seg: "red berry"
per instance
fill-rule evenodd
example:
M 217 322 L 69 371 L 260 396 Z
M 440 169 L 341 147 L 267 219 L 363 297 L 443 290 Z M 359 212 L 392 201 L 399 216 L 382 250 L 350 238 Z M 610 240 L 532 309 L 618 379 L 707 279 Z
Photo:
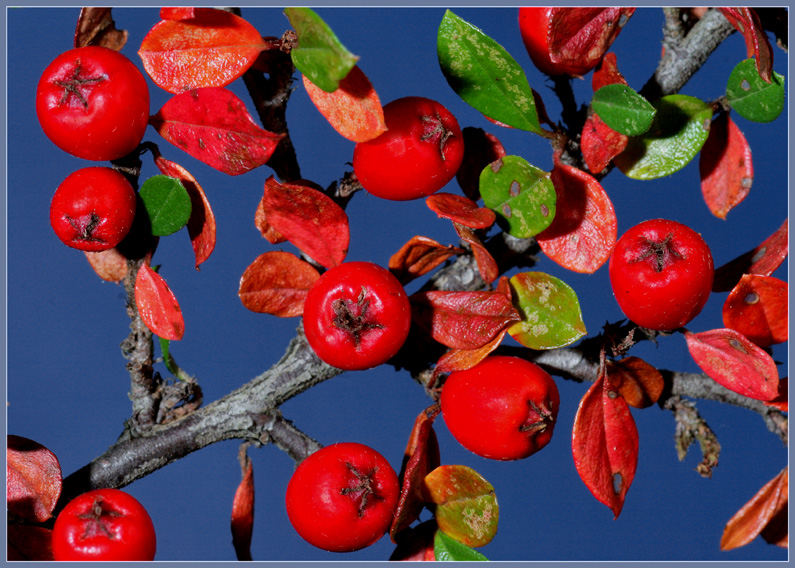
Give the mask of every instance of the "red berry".
M 693 319 L 703 308 L 711 291 L 714 274 L 713 259 L 709 248 L 700 235 L 685 225 L 672 220 L 654 219 L 640 223 L 629 229 L 617 242 L 609 263 L 609 274 L 613 291 L 619 306 L 627 318 L 642 327 L 655 330 L 673 330 L 683 326 Z
M 63 150 L 78 157 L 91 160 L 112 160 L 125 156 L 136 148 L 143 137 L 149 118 L 149 95 L 146 81 L 140 71 L 127 57 L 112 49 L 96 46 L 74 48 L 59 55 L 44 71 L 38 83 L 36 95 L 36 110 L 41 127 L 49 139 Z
M 543 448 L 551 439 L 559 407 L 559 394 L 553 378 L 536 364 L 517 357 L 492 355 L 470 369 L 451 373 L 446 379 L 441 392 L 440 403 L 445 423 L 452 436 L 463 446 L 474 453 L 483 457 L 501 460 L 512 460 L 524 458 Z
M 128 233 L 134 220 L 136 208 L 136 195 L 132 186 L 124 176 L 114 169 L 105 167 L 88 167 L 73 172 L 57 187 L 52 199 L 50 209 L 50 222 L 57 236 L 68 246 L 85 251 L 100 251 L 115 247 Z
M 338 443 L 320 449 L 301 462 L 290 479 L 286 492 L 286 509 L 291 523 L 300 536 L 314 546 L 334 552 L 348 552 L 372 545 L 384 535 L 392 521 L 400 491 L 397 475 L 386 459 L 374 449 L 360 443 Z
M 429 195 L 439 190 L 453 178 L 462 162 L 464 150 L 463 137 L 455 117 L 443 106 L 435 101 L 420 97 L 405 97 L 391 102 L 384 106 L 384 118 L 388 130 L 373 140 L 357 143 L 354 149 L 353 162 L 354 173 L 364 188 L 373 195 L 390 200 L 411 200 Z
M 52 544 L 53 556 L 56 561 L 150 561 L 154 559 L 156 548 L 156 535 L 152 521 L 144 507 L 134 498 L 119 489 L 98 489 L 82 494 L 68 503 L 57 517 L 52 530 Z
M 308 342 L 320 359 L 333 366 L 347 370 L 367 369 L 385 362 L 397 353 L 407 338 L 411 321 L 411 310 L 408 298 L 401 284 L 391 272 L 373 263 L 367 262 L 347 262 L 330 269 L 321 276 L 309 291 L 305 300 L 303 316 L 304 329 Z

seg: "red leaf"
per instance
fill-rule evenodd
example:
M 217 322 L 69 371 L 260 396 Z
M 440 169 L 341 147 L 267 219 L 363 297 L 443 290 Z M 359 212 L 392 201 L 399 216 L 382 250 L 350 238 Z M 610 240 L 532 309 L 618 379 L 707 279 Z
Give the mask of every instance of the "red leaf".
M 48 449 L 35 441 L 15 435 L 7 435 L 7 508 L 10 513 L 28 521 L 43 522 L 49 519 L 61 492 L 62 484 L 62 472 L 57 457 Z
M 726 113 L 720 113 L 712 123 L 708 137 L 700 153 L 699 164 L 702 194 L 711 212 L 717 217 L 724 219 L 730 210 L 745 199 L 750 190 L 754 174 L 750 147 L 740 130 Z
M 487 284 L 493 282 L 499 275 L 499 268 L 496 261 L 480 240 L 472 229 L 453 221 L 455 230 L 461 239 L 470 245 L 474 257 L 481 277 Z
M 466 196 L 474 200 L 480 199 L 479 184 L 479 177 L 483 168 L 497 159 L 506 155 L 504 148 L 496 136 L 486 132 L 482 129 L 473 127 L 464 127 L 462 131 L 464 146 L 464 158 L 456 174 L 457 181 Z
M 574 271 L 584 273 L 593 273 L 605 263 L 611 254 L 616 241 L 617 229 L 617 221 L 611 200 L 599 182 L 593 177 L 579 169 L 562 163 L 557 160 L 550 175 L 557 195 L 556 215 L 551 225 L 535 238 L 544 253 L 561 266 Z
M 31 561 L 53 561 L 52 546 L 52 530 L 35 525 L 7 524 L 7 560 L 16 561 L 26 560 Z
M 572 436 L 572 449 L 575 466 L 580 477 L 597 500 L 609 507 L 617 518 L 622 510 L 626 494 L 634 478 L 637 464 L 639 441 L 637 429 L 626 401 L 614 389 L 605 373 L 601 372 L 599 378 L 589 389 L 581 400 L 575 418 Z
M 779 380 L 778 394 L 777 397 L 769 401 L 765 401 L 766 405 L 777 409 L 783 412 L 788 412 L 788 377 L 784 377 Z
M 156 335 L 162 338 L 172 340 L 181 340 L 184 334 L 184 322 L 182 312 L 177 300 L 164 279 L 145 262 L 139 268 L 135 284 L 135 301 L 140 316 L 147 327 Z
M 736 330 L 761 347 L 788 341 L 788 283 L 774 277 L 746 274 L 730 293 L 725 302 L 722 311 L 724 326 Z
M 781 511 L 786 515 L 788 503 L 788 468 L 784 468 L 779 474 L 764 485 L 726 524 L 721 540 L 721 550 L 729 550 L 746 545 L 755 539 Z
M 592 77 L 592 90 L 595 92 L 604 86 L 617 83 L 627 85 L 627 82 L 623 76 L 618 70 L 617 65 L 617 55 L 613 52 L 607 52 L 594 70 Z
M 272 227 L 267 221 L 265 208 L 263 199 L 259 201 L 255 214 L 255 225 L 265 239 L 269 241 L 272 244 L 278 244 L 288 240 Z
M 484 291 L 429 291 L 414 295 L 413 299 L 417 314 L 417 321 L 429 330 L 433 339 L 448 347 L 456 349 L 476 349 L 484 346 L 511 323 L 521 319 L 508 296 L 500 292 Z
M 304 85 L 311 100 L 320 112 L 340 135 L 354 142 L 363 142 L 377 137 L 386 130 L 382 105 L 375 90 L 366 76 L 356 65 L 340 83 L 336 90 L 329 93 L 316 86 L 304 75 L 302 76 Z
M 431 471 L 440 465 L 440 455 L 438 443 L 433 427 L 433 423 L 440 410 L 439 405 L 433 405 L 419 414 L 415 420 L 404 454 L 400 476 L 401 482 L 401 493 L 389 533 L 393 541 L 397 543 L 397 535 L 417 519 L 424 506 L 423 491 L 424 478 Z
M 614 157 L 623 152 L 627 145 L 629 138 L 625 135 L 613 130 L 605 124 L 597 114 L 591 114 L 586 120 L 581 135 L 581 149 L 585 163 L 589 171 L 594 174 L 598 174 L 607 167 Z
M 763 80 L 770 83 L 772 78 L 773 55 L 771 46 L 757 13 L 753 8 L 743 7 L 721 7 L 719 9 L 731 24 L 743 35 L 746 45 L 748 58 L 755 57 L 758 73 Z
M 118 30 L 112 17 L 112 7 L 83 7 L 80 12 L 74 36 L 74 48 L 92 45 L 104 47 L 118 51 L 122 49 L 128 40 L 128 32 L 124 30 Z
M 738 283 L 743 274 L 748 273 L 768 276 L 772 274 L 781 264 L 788 255 L 788 221 L 786 218 L 781 226 L 758 246 L 716 269 L 713 284 L 713 291 L 729 291 Z
M 205 87 L 223 87 L 241 76 L 255 61 L 266 45 L 258 31 L 244 19 L 228 11 L 209 8 L 192 8 L 190 13 L 166 13 L 169 18 L 179 15 L 179 19 L 165 19 L 154 25 L 144 38 L 138 53 L 148 74 L 157 85 L 169 92 L 174 93 Z
M 407 242 L 390 258 L 388 266 L 395 276 L 404 284 L 429 272 L 453 255 L 464 253 L 463 249 L 452 246 L 445 246 L 432 239 L 422 236 L 414 236 Z
M 431 518 L 415 526 L 404 529 L 400 533 L 396 535 L 396 540 L 397 546 L 389 558 L 390 561 L 408 561 L 412 562 L 425 561 L 435 562 L 434 539 L 438 526 L 435 519 Z
M 251 545 L 254 515 L 254 500 L 255 494 L 254 489 L 253 464 L 243 448 L 240 457 L 241 462 L 242 478 L 235 492 L 231 516 L 231 529 L 236 556 L 238 561 L 252 560 L 250 549 Z
M 480 207 L 472 200 L 466 197 L 448 193 L 440 192 L 426 198 L 426 205 L 441 218 L 445 218 L 470 228 L 477 229 L 485 229 L 491 227 L 496 219 L 496 214 L 491 209 Z
M 309 186 L 296 183 L 281 184 L 271 176 L 266 180 L 263 198 L 263 206 L 268 224 L 315 261 L 328 269 L 343 262 L 347 254 L 350 238 L 348 218 L 344 210 L 335 202 L 321 191 Z
M 230 91 L 219 87 L 208 87 L 185 92 L 174 96 L 150 119 L 150 123 L 164 139 L 180 148 L 195 158 L 222 172 L 232 175 L 243 174 L 266 163 L 284 135 L 269 132 L 257 126 L 240 99 Z
M 500 345 L 507 331 L 507 327 L 499 332 L 492 340 L 480 347 L 472 349 L 452 349 L 440 357 L 434 369 L 433 377 L 434 381 L 440 375 L 471 368 L 482 361 Z
M 616 362 L 607 362 L 607 370 L 611 382 L 620 395 L 632 406 L 638 408 L 645 408 L 655 404 L 661 395 L 665 384 L 662 374 L 653 366 L 638 357 L 631 356 Z
M 187 226 L 188 231 L 194 252 L 196 270 L 211 255 L 216 243 L 216 223 L 212 209 L 204 191 L 192 175 L 184 168 L 178 164 L 158 156 L 155 161 L 157 166 L 163 174 L 180 180 L 190 196 L 191 202 L 191 214 Z
M 163 20 L 181 20 L 194 18 L 198 10 L 199 12 L 203 8 L 191 7 L 161 7 L 159 16 Z
M 770 355 L 739 333 L 731 329 L 716 329 L 699 333 L 685 332 L 685 337 L 690 354 L 702 370 L 714 380 L 726 388 L 740 394 L 758 400 L 767 401 L 777 398 L 779 379 L 777 367 Z
M 319 277 L 318 271 L 308 263 L 288 252 L 272 251 L 261 254 L 248 266 L 241 278 L 238 294 L 244 306 L 251 311 L 271 314 L 280 317 L 292 317 L 302 315 L 306 294 Z

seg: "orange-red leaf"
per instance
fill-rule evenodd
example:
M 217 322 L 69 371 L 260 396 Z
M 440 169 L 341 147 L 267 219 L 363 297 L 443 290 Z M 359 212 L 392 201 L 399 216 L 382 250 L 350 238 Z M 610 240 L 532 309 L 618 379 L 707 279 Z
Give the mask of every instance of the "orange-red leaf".
M 763 486 L 726 524 L 721 540 L 720 546 L 722 550 L 729 550 L 746 545 L 752 541 L 783 511 L 785 518 L 788 504 L 788 468 L 784 468 L 781 472 Z
M 535 237 L 544 254 L 564 268 L 583 273 L 593 273 L 608 260 L 616 241 L 617 227 L 616 215 L 611 200 L 599 182 L 593 177 L 579 169 L 556 160 L 551 177 L 557 195 L 556 214 L 550 226 Z
M 341 80 L 337 89 L 331 93 L 327 92 L 313 84 L 306 75 L 302 75 L 304 85 L 312 102 L 329 123 L 341 136 L 355 142 L 362 142 L 375 138 L 386 130 L 382 105 L 376 91 L 364 73 L 358 66 L 354 66 L 345 78 Z
M 62 486 L 62 473 L 58 458 L 48 449 L 35 441 L 19 436 L 7 435 L 7 508 L 10 513 L 28 521 L 43 522 L 49 519 L 60 495 Z
M 731 329 L 716 329 L 699 333 L 685 332 L 685 337 L 690 354 L 702 370 L 714 380 L 726 388 L 740 394 L 757 400 L 768 401 L 776 398 L 778 393 L 779 377 L 777 367 L 771 356 L 740 333 Z
M 502 330 L 490 341 L 480 347 L 472 349 L 452 349 L 440 357 L 434 369 L 434 378 L 439 375 L 461 370 L 465 370 L 473 367 L 482 361 L 500 345 L 507 331 L 507 327 Z
M 727 113 L 719 113 L 710 128 L 708 137 L 700 153 L 699 164 L 702 194 L 709 209 L 716 217 L 724 219 L 730 210 L 741 202 L 749 194 L 754 174 L 750 147 L 742 133 Z
M 441 218 L 445 218 L 470 228 L 477 229 L 485 229 L 491 227 L 497 218 L 493 210 L 484 207 L 480 207 L 472 200 L 464 196 L 442 192 L 426 197 L 426 205 Z
M 424 507 L 423 488 L 424 479 L 426 475 L 440 465 L 440 455 L 438 443 L 433 427 L 433 423 L 440 410 L 439 405 L 433 405 L 419 414 L 415 420 L 404 454 L 400 476 L 401 482 L 401 493 L 392 523 L 389 532 L 393 542 L 397 542 L 396 536 L 416 520 Z
M 163 174 L 180 180 L 191 198 L 191 214 L 187 224 L 187 228 L 194 252 L 196 269 L 199 269 L 199 265 L 208 259 L 214 249 L 216 242 L 216 224 L 213 211 L 204 191 L 192 175 L 181 165 L 158 156 L 155 163 Z
M 270 251 L 259 256 L 248 266 L 241 277 L 238 294 L 244 306 L 251 311 L 270 314 L 280 317 L 293 317 L 302 315 L 306 294 L 319 277 L 318 271 L 308 263 L 290 253 L 281 251 Z
M 591 173 L 598 174 L 607 167 L 614 157 L 623 152 L 627 145 L 629 138 L 607 126 L 597 114 L 591 114 L 586 120 L 581 135 L 580 146 L 586 166 Z
M 433 339 L 448 347 L 456 349 L 476 349 L 484 346 L 510 324 L 521 319 L 508 296 L 500 292 L 484 291 L 427 291 L 412 296 L 418 322 L 429 330 Z
M 344 210 L 326 194 L 310 186 L 297 183 L 280 183 L 271 175 L 266 181 L 263 197 L 263 207 L 268 224 L 315 261 L 327 268 L 341 264 L 346 257 L 350 240 L 350 234 L 348 218 Z
M 665 384 L 662 374 L 656 368 L 640 358 L 632 356 L 615 362 L 607 362 L 607 370 L 611 383 L 621 396 L 632 406 L 638 408 L 645 408 L 655 404 L 661 395 Z
M 223 87 L 241 76 L 255 61 L 266 45 L 258 31 L 244 19 L 228 11 L 210 8 L 192 8 L 189 13 L 165 14 L 171 18 L 158 22 L 145 36 L 138 52 L 146 71 L 156 84 L 167 91 L 175 94 L 188 90 L 205 87 Z
M 445 246 L 430 238 L 422 236 L 414 236 L 407 242 L 390 258 L 388 266 L 393 273 L 404 284 L 429 272 L 453 255 L 463 253 L 463 249 L 449 245 Z
M 748 57 L 754 57 L 759 75 L 767 82 L 771 82 L 773 59 L 772 49 L 758 15 L 753 8 L 745 7 L 721 7 L 720 10 L 730 23 L 744 36 Z
M 639 442 L 638 432 L 626 401 L 614 388 L 605 374 L 600 372 L 600 377 L 589 389 L 581 400 L 575 418 L 572 435 L 572 449 L 575 467 L 581 479 L 597 500 L 609 507 L 617 518 L 623 507 L 625 497 L 634 478 L 637 465 Z
M 496 280 L 499 275 L 499 268 L 496 261 L 472 229 L 453 221 L 454 227 L 459 237 L 464 241 L 469 244 L 476 262 L 480 276 L 487 284 Z
M 172 340 L 181 340 L 184 334 L 184 320 L 178 301 L 164 279 L 148 265 L 145 263 L 140 266 L 136 277 L 135 288 L 135 301 L 140 317 L 151 332 L 162 338 Z
M 286 241 L 287 239 L 272 227 L 267 221 L 265 208 L 263 199 L 259 201 L 255 214 L 255 225 L 265 239 L 269 241 L 272 244 L 278 244 Z
M 466 196 L 474 200 L 480 199 L 479 184 L 480 174 L 484 167 L 507 154 L 498 138 L 480 128 L 472 127 L 466 127 L 461 130 L 464 143 L 464 158 L 456 174 L 457 181 Z
M 164 139 L 201 161 L 222 172 L 231 175 L 240 175 L 266 163 L 284 135 L 270 132 L 259 127 L 248 112 L 243 102 L 232 91 L 219 87 L 207 87 L 188 91 L 172 96 L 155 115 L 150 118 L 150 123 Z
M 255 493 L 254 488 L 253 465 L 247 454 L 243 450 L 241 467 L 242 471 L 242 478 L 234 494 L 231 516 L 231 528 L 233 544 L 238 561 L 252 560 L 250 548 L 251 544 L 254 516 L 254 501 Z
M 738 283 L 742 275 L 746 273 L 764 275 L 771 275 L 781 264 L 788 255 L 788 221 L 786 218 L 781 226 L 758 246 L 716 269 L 713 284 L 713 291 L 729 291 Z
M 788 341 L 788 283 L 775 277 L 745 274 L 726 299 L 722 311 L 724 326 L 736 330 L 761 347 Z

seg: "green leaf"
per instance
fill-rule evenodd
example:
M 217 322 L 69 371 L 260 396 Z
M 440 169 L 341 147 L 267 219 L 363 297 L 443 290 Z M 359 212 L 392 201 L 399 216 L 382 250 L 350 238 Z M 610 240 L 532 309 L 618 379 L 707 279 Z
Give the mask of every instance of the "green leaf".
M 627 177 L 640 180 L 656 179 L 670 175 L 683 168 L 697 155 L 708 136 L 713 107 L 695 97 L 677 94 L 663 97 L 656 103 L 657 113 L 649 131 L 641 136 L 630 138 L 626 149 L 614 159 L 614 162 Z
M 348 51 L 330 28 L 311 8 L 285 8 L 284 12 L 298 36 L 298 45 L 291 50 L 292 61 L 296 68 L 302 73 L 315 85 L 327 92 L 332 92 L 337 89 L 341 80 L 345 78 L 355 65 L 359 58 Z
M 530 164 L 522 157 L 509 155 L 498 159 L 487 166 L 481 172 L 479 181 L 480 192 L 486 206 L 496 212 L 498 223 L 513 236 L 520 238 L 528 238 L 541 232 L 551 224 L 555 216 L 556 208 L 556 193 L 549 173 Z
M 441 530 L 437 530 L 434 537 L 434 553 L 436 561 L 488 561 L 488 559 L 481 553 L 463 544 L 446 534 Z
M 651 125 L 657 110 L 642 96 L 628 86 L 620 83 L 615 83 L 601 87 L 594 93 L 591 104 L 592 108 L 607 126 L 620 133 L 630 136 L 636 136 L 647 132 Z
M 541 134 L 542 130 L 539 121 L 532 90 L 521 67 L 505 49 L 479 29 L 447 10 L 439 27 L 437 38 L 437 53 L 442 72 L 450 86 L 462 99 L 487 117 L 516 128 Z
M 527 347 L 534 349 L 551 349 L 569 345 L 587 333 L 582 317 L 579 301 L 573 289 L 560 279 L 541 272 L 526 272 L 517 274 L 510 278 L 510 282 L 517 307 L 522 315 L 522 320 L 509 327 L 508 332 L 515 340 Z
M 181 181 L 176 178 L 163 175 L 156 175 L 146 180 L 140 189 L 139 193 L 144 205 L 150 221 L 152 234 L 156 236 L 166 236 L 174 233 L 186 225 L 191 213 L 191 199 Z
M 753 57 L 739 63 L 732 71 L 727 84 L 726 95 L 730 106 L 746 119 L 757 122 L 770 122 L 777 118 L 784 108 L 785 90 L 785 79 L 783 75 L 773 72 L 772 83 L 767 83 L 760 77 Z
M 163 360 L 166 367 L 174 376 L 179 376 L 180 370 L 170 353 L 170 340 L 158 336 L 162 357 L 163 355 Z

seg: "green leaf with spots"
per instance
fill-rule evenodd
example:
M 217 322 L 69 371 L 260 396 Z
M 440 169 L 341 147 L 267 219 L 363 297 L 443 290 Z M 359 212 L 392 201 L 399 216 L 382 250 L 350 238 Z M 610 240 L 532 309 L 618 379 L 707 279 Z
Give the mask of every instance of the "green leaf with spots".
M 359 57 L 349 52 L 340 41 L 328 25 L 311 8 L 286 8 L 284 12 L 298 36 L 298 45 L 291 50 L 292 63 L 302 73 L 315 85 L 327 92 L 332 92 L 337 89 L 341 80 L 345 78 L 358 61 Z
M 603 122 L 613 130 L 628 136 L 638 136 L 648 131 L 656 113 L 656 109 L 642 96 L 628 86 L 620 83 L 616 83 L 602 86 L 594 93 L 591 103 L 592 108 Z
M 726 95 L 731 108 L 746 119 L 757 122 L 770 122 L 777 118 L 784 108 L 785 94 L 785 79 L 783 75 L 774 72 L 771 83 L 766 82 L 760 77 L 753 57 L 739 63 L 732 71 L 727 84 Z
M 505 49 L 479 29 L 447 10 L 438 29 L 437 40 L 437 54 L 442 72 L 450 86 L 462 99 L 487 117 L 518 129 L 539 133 L 543 132 L 540 125 L 533 92 L 521 67 Z
M 482 170 L 479 181 L 480 192 L 486 206 L 497 214 L 497 221 L 503 229 L 518 238 L 529 238 L 541 232 L 551 224 L 555 216 L 556 208 L 556 193 L 549 173 L 530 164 L 521 156 L 505 156 L 494 161 Z
M 469 547 L 477 547 L 490 543 L 497 531 L 499 509 L 493 486 L 472 468 L 462 465 L 442 465 L 427 474 L 424 479 L 426 497 L 435 505 L 435 517 L 440 530 Z
M 435 560 L 440 562 L 449 561 L 487 561 L 488 559 L 481 553 L 467 546 L 446 534 L 442 530 L 437 530 L 434 536 L 434 552 Z
M 712 115 L 712 106 L 692 96 L 676 94 L 663 97 L 656 103 L 657 113 L 649 131 L 640 136 L 630 138 L 626 149 L 614 159 L 614 162 L 627 177 L 640 180 L 656 179 L 670 175 L 686 166 L 698 153 L 707 139 Z
M 175 233 L 187 224 L 192 209 L 190 196 L 179 179 L 163 175 L 156 175 L 146 180 L 140 189 L 139 193 L 150 221 L 152 234 L 156 236 L 165 236 Z
M 587 333 L 582 317 L 579 301 L 573 289 L 560 279 L 542 272 L 527 272 L 517 274 L 510 278 L 510 282 L 515 303 L 522 316 L 522 320 L 508 328 L 508 333 L 521 344 L 532 349 L 552 349 L 569 345 Z

